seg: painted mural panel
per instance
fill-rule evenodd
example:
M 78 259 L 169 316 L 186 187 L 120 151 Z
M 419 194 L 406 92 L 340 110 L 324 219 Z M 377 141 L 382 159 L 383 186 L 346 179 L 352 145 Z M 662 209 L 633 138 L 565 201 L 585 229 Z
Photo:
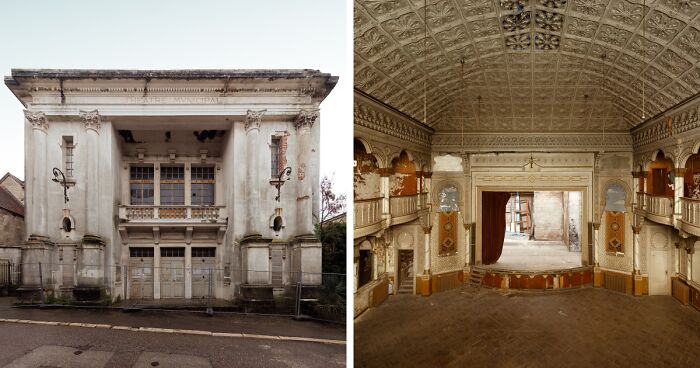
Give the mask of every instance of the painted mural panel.
M 605 246 L 606 252 L 613 253 L 624 253 L 624 245 L 625 231 L 624 227 L 625 221 L 625 212 L 609 211 L 605 211 L 606 226 L 605 233 Z
M 448 255 L 455 254 L 457 250 L 457 212 L 441 212 L 439 215 L 439 255 Z

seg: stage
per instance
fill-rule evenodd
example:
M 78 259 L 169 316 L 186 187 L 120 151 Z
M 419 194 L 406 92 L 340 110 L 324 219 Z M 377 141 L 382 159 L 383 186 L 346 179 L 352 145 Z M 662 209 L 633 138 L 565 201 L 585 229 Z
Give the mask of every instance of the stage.
M 566 246 L 560 241 L 543 241 L 506 238 L 504 242 L 502 254 L 496 263 L 489 265 L 480 266 L 486 269 L 492 270 L 527 271 L 543 271 L 569 269 L 581 267 L 581 252 L 570 252 Z

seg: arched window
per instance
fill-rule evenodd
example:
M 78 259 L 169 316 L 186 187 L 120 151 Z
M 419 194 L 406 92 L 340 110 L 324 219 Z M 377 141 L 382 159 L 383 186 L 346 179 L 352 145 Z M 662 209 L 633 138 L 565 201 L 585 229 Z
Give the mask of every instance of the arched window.
M 459 211 L 459 193 L 456 185 L 449 184 L 442 187 L 438 193 L 438 212 L 448 212 Z
M 624 212 L 625 210 L 626 192 L 622 184 L 615 183 L 607 187 L 605 194 L 605 211 Z

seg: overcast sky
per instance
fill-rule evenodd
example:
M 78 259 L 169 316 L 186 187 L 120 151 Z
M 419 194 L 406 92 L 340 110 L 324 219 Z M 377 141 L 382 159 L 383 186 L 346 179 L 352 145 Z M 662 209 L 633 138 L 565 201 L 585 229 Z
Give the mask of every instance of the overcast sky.
M 317 69 L 340 77 L 339 83 L 321 106 L 321 175 L 334 175 L 337 192 L 349 193 L 351 188 L 352 100 L 349 43 L 351 39 L 347 18 L 349 0 L 328 0 L 182 1 L 177 0 L 159 1 L 64 1 L 45 0 L 41 1 L 4 1 L 0 3 L 0 12 L 3 16 L 0 25 L 0 72 L 9 76 L 11 68 L 65 68 L 122 69 L 197 69 L 298 68 Z M 3 83 L 0 89 L 0 175 L 8 171 L 24 179 L 23 152 L 24 143 L 22 106 Z

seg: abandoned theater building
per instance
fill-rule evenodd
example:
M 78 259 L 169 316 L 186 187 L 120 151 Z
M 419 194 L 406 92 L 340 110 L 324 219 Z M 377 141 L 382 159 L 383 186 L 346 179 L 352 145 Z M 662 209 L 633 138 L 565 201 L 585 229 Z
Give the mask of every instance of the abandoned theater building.
M 14 69 L 4 82 L 25 107 L 26 239 L 22 246 L 22 266 L 21 293 L 32 294 L 41 286 L 59 296 L 79 300 L 103 298 L 126 299 L 202 298 L 211 292 L 215 298 L 231 300 L 263 291 L 267 295 L 293 284 L 318 285 L 321 281 L 321 244 L 313 234 L 319 206 L 319 105 L 334 87 L 339 78 L 313 70 L 39 70 Z

